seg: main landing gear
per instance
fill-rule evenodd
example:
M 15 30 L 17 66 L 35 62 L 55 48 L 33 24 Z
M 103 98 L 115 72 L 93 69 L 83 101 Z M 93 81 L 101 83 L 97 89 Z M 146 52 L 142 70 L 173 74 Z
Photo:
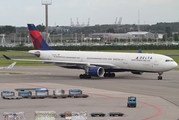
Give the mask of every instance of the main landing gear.
M 158 75 L 158 80 L 162 80 L 162 76 L 160 76 L 164 73 L 162 72 L 160 72 L 158 73 L 159 77 Z
M 85 73 L 86 74 L 80 74 L 79 77 L 81 79 L 91 79 L 91 77 L 92 76 L 88 75 L 88 71 L 89 67 L 87 66 L 84 67 Z
M 80 74 L 79 77 L 81 79 L 91 79 L 91 76 L 86 74 Z
M 113 73 L 107 72 L 109 73 L 105 73 L 104 76 L 105 77 L 115 77 L 115 73 Z

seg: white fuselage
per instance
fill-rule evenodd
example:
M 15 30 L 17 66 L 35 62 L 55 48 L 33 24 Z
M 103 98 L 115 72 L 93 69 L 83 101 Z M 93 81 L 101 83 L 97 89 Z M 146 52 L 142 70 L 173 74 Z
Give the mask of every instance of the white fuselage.
M 178 66 L 178 64 L 171 58 L 170 57 L 158 54 L 154 54 L 138 53 L 127 53 L 107 52 L 94 52 L 74 51 L 57 51 L 53 50 L 45 51 L 40 50 L 39 49 L 40 55 L 39 59 L 40 58 L 44 60 L 66 61 L 77 62 L 86 62 L 90 64 L 92 63 L 96 63 L 113 64 L 116 68 L 125 69 L 130 71 L 131 70 L 141 71 L 148 72 L 163 72 L 171 70 Z M 33 53 L 37 51 L 39 50 L 36 50 L 32 50 L 29 52 Z M 111 68 L 107 67 L 103 69 L 109 69 Z

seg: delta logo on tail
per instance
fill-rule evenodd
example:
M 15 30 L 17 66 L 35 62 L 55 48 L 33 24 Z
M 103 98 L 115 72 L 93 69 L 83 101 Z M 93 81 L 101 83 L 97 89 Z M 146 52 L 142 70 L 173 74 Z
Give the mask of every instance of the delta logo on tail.
M 54 50 L 50 47 L 49 47 L 43 38 L 40 33 L 34 25 L 35 24 L 28 24 L 28 26 L 31 37 L 34 47 L 35 50 Z

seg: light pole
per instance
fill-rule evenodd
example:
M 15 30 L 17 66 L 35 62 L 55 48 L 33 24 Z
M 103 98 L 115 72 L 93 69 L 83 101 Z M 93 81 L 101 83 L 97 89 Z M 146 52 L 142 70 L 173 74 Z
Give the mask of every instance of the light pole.
M 46 12 L 46 41 L 48 44 L 48 5 L 51 5 L 52 4 L 52 0 L 42 0 L 42 5 L 46 5 L 45 6 L 46 11 L 45 9 Z

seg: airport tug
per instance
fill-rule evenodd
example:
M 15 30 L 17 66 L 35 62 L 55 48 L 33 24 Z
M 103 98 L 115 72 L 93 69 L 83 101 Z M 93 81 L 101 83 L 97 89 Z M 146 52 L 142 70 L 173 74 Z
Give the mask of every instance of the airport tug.
M 136 107 L 137 103 L 136 102 L 136 97 L 132 96 L 128 97 L 127 107 Z

